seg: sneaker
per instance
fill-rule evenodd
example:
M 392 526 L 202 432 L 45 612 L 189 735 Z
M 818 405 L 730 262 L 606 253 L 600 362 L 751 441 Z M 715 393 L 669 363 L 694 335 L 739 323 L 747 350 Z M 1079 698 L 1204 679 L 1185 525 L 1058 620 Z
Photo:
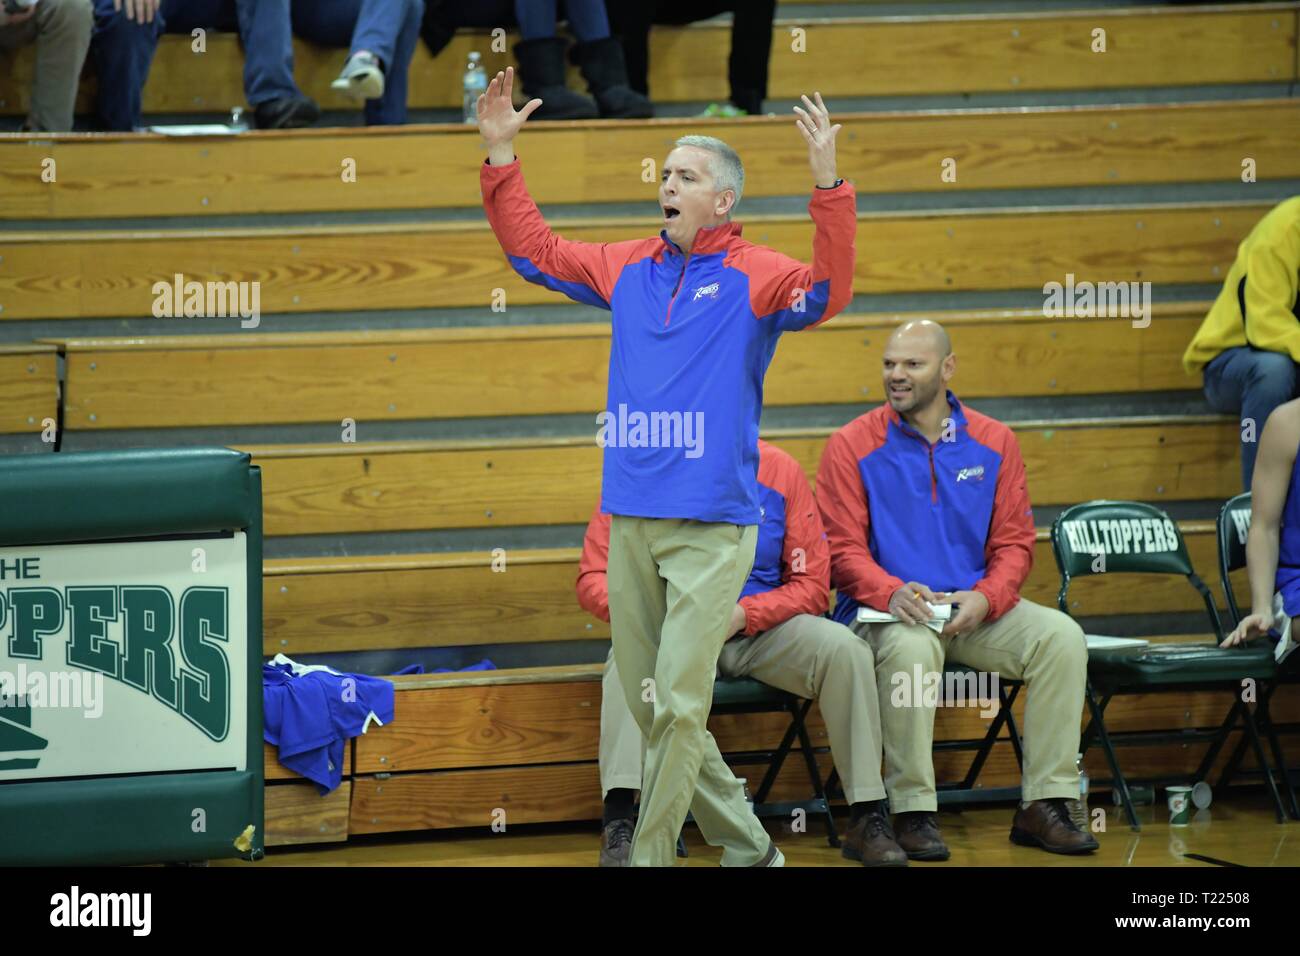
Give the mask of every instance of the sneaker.
M 375 55 L 367 51 L 363 51 L 350 56 L 338 78 L 331 83 L 331 89 L 357 100 L 377 99 L 383 96 L 385 85 L 384 74 L 378 59 Z
M 604 827 L 599 860 L 599 867 L 628 867 L 635 825 L 633 819 L 619 818 L 611 821 Z

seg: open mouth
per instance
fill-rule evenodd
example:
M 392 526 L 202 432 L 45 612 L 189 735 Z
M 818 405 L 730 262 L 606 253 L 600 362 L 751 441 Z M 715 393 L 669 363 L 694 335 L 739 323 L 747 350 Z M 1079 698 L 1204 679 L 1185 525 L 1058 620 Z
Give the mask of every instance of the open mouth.
M 669 223 L 680 215 L 680 210 L 665 205 L 663 208 L 664 216 L 664 220 Z
M 889 385 L 889 393 L 891 397 L 902 398 L 910 394 L 912 390 L 910 386 Z

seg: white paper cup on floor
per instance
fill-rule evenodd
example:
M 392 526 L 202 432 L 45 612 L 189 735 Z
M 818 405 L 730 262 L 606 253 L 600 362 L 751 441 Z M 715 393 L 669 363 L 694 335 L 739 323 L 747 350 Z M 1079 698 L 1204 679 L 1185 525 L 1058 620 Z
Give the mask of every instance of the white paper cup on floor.
M 1190 823 L 1191 797 L 1192 786 L 1171 786 L 1166 788 L 1167 802 L 1169 810 L 1171 826 L 1186 826 Z
M 1209 807 L 1212 802 L 1212 790 L 1208 783 L 1204 781 L 1200 781 L 1193 786 L 1191 793 L 1191 799 L 1194 806 L 1198 809 L 1203 810 Z

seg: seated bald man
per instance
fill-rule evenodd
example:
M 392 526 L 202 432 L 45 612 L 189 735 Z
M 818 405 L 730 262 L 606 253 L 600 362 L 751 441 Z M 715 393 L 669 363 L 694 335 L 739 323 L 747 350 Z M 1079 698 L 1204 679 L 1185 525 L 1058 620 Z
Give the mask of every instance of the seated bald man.
M 1026 682 L 1022 799 L 1009 835 L 1013 842 L 1068 855 L 1096 850 L 1098 842 L 1071 819 L 1081 812 L 1076 764 L 1086 681 L 1087 649 L 1081 628 L 1067 615 L 1022 599 L 1019 593 L 1031 567 L 1036 532 L 1016 437 L 1006 425 L 965 407 L 947 387 L 957 367 L 948 336 L 939 324 L 921 319 L 901 326 L 889 339 L 882 358 L 886 403 L 850 422 L 830 437 L 820 462 L 816 492 L 832 552 L 832 582 L 839 592 L 834 618 L 868 639 L 875 654 L 889 797 L 898 841 L 912 860 L 946 860 L 950 855 L 936 821 L 937 804 L 932 754 L 934 708 L 921 699 L 899 707 L 890 702 L 896 674 L 941 674 L 945 660 Z M 953 604 L 952 617 L 939 635 L 922 623 L 931 616 L 927 604 Z M 890 612 L 900 621 L 879 626 L 856 623 L 859 606 Z
M 721 652 L 717 669 L 726 677 L 750 677 L 805 698 L 817 699 L 827 727 L 833 758 L 843 780 L 846 798 L 851 806 L 851 822 L 842 847 L 843 855 L 869 866 L 906 866 L 907 856 L 895 841 L 884 810 L 879 706 L 873 684 L 873 658 L 868 644 L 849 630 L 823 616 L 829 604 L 829 555 L 817 507 L 801 467 L 788 453 L 759 440 L 758 486 L 761 515 L 754 565 L 732 615 L 730 637 Z M 633 794 L 642 784 L 643 739 L 622 691 L 611 650 L 604 670 L 599 758 L 605 813 L 600 866 L 626 866 L 634 827 Z M 580 605 L 600 620 L 609 621 L 606 574 L 610 518 L 597 510 L 588 526 L 577 584 Z

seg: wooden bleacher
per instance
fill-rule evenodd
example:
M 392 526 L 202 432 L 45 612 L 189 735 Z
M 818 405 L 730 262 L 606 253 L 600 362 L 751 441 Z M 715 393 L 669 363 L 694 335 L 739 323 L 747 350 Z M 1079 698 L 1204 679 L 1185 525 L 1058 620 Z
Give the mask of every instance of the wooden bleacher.
M 232 139 L 206 138 L 180 143 L 161 135 L 53 136 L 35 148 L 0 149 L 0 179 L 7 187 L 2 217 L 55 219 L 150 215 L 185 217 L 188 223 L 216 215 L 477 207 L 481 202 L 477 179 L 466 175 L 485 155 L 475 131 L 445 125 L 266 132 Z M 844 126 L 838 142 L 840 161 L 860 194 L 1218 181 L 1239 176 L 1243 156 L 1255 158 L 1262 178 L 1300 177 L 1300 116 L 1291 100 L 1268 100 L 868 113 L 835 116 Z M 524 159 L 529 189 L 539 203 L 654 202 L 654 185 L 642 182 L 640 165 L 627 157 L 663 158 L 675 137 L 687 131 L 724 136 L 747 161 L 746 198 L 799 195 L 808 189 L 802 146 L 783 117 L 730 120 L 668 119 L 599 126 L 575 122 L 542 124 L 529 131 Z M 59 190 L 40 180 L 41 161 L 56 160 Z M 356 160 L 357 182 L 341 183 L 341 160 Z M 957 182 L 942 181 L 940 163 L 947 157 L 956 160 Z M 573 156 L 583 156 L 584 176 L 573 178 L 568 165 Z
M 460 442 L 402 442 L 285 446 L 244 446 L 263 470 L 265 526 L 267 535 L 337 534 L 366 531 L 406 531 L 427 529 L 434 515 L 440 528 L 484 528 L 586 523 L 600 491 L 600 450 L 590 436 L 579 438 L 485 440 L 468 447 Z M 1213 416 L 1170 421 L 1158 419 L 1010 422 L 1022 447 L 1033 501 L 1039 505 L 1060 505 L 1099 497 L 1099 484 L 1107 497 L 1165 501 L 1227 499 L 1240 477 L 1234 459 L 1238 426 L 1230 419 Z M 766 436 L 800 461 L 811 478 L 830 428 L 771 431 Z
M 1297 3 L 1269 3 L 1185 8 L 1150 7 L 978 15 L 777 20 L 774 24 L 769 97 L 787 99 L 814 88 L 829 96 L 944 94 L 989 91 L 1013 92 L 1292 81 L 1296 78 Z M 189 35 L 162 37 L 143 96 L 145 113 L 225 112 L 244 103 L 242 57 L 236 35 L 211 33 L 204 54 L 193 53 Z M 681 70 L 680 63 L 714 61 L 729 47 L 729 24 L 706 23 L 651 31 L 649 87 L 659 102 L 723 100 L 728 94 L 724 71 L 702 75 Z M 421 43 L 411 64 L 409 105 L 414 109 L 460 107 L 461 73 L 471 50 L 482 52 L 485 69 L 494 72 L 514 63 L 512 53 L 492 51 L 488 32 L 460 33 L 435 60 Z M 294 44 L 295 77 L 301 89 L 327 109 L 356 109 L 328 87 L 346 59 L 346 51 L 319 48 L 299 41 Z M 33 50 L 27 46 L 0 72 L 0 112 L 19 113 L 26 109 Z M 1106 30 L 1106 53 L 1092 52 L 1093 29 Z M 77 111 L 89 110 L 94 83 L 84 82 Z M 793 29 L 804 29 L 804 51 L 796 53 Z
M 0 345 L 0 434 L 33 433 L 41 432 L 47 419 L 57 421 L 59 396 L 58 365 L 58 350 L 52 345 L 31 343 Z
M 609 324 L 544 325 L 311 333 L 258 333 L 42 340 L 67 358 L 66 428 L 72 431 L 340 421 L 348 416 L 359 422 L 579 413 L 601 407 L 606 395 Z M 1006 363 L 1028 366 L 1016 381 L 1017 395 L 1051 396 L 1175 390 L 1191 384 L 1180 365 L 1182 351 L 1210 303 L 1197 301 L 1154 306 L 1149 327 L 1139 330 L 1121 318 L 1046 319 L 1038 309 L 925 313 L 948 328 L 962 359 L 962 395 L 969 399 L 1006 394 Z M 880 397 L 874 371 L 885 336 L 906 314 L 837 316 L 811 335 L 786 335 L 765 380 L 765 405 L 855 404 Z
M 265 654 L 308 655 L 396 649 L 609 639 L 609 625 L 590 617 L 578 607 L 574 594 L 580 552 L 579 548 L 509 550 L 506 573 L 492 573 L 492 555 L 481 552 L 384 555 L 338 558 L 266 559 L 263 592 Z M 1083 608 L 1096 607 L 1103 596 L 1110 604 L 1161 613 L 1196 612 L 1203 607 L 1193 589 L 1176 579 L 1120 577 L 1113 580 L 1083 579 L 1073 585 L 1072 604 Z M 1039 529 L 1032 573 L 1022 594 L 1034 602 L 1054 607 L 1059 583 L 1045 527 Z M 1180 523 L 1193 562 L 1210 581 L 1216 558 L 1213 524 L 1194 521 Z M 1233 578 L 1240 586 L 1245 580 L 1244 573 Z
M 597 819 L 600 814 L 600 788 L 595 756 L 599 741 L 600 664 L 571 667 L 538 668 L 493 674 L 445 674 L 394 678 L 398 711 L 392 725 L 356 739 L 347 834 L 328 827 L 338 812 L 332 801 L 319 801 L 314 815 L 305 796 L 312 784 L 287 782 L 268 787 L 268 821 L 285 816 L 294 828 L 283 835 L 269 830 L 269 844 L 346 839 L 347 835 L 490 825 L 495 808 L 506 808 L 511 824 Z M 1111 731 L 1134 730 L 1155 725 L 1192 728 L 1217 724 L 1225 712 L 1223 695 L 1202 693 L 1179 696 L 1145 695 L 1117 699 L 1106 712 Z M 773 748 L 786 727 L 778 714 L 712 717 L 708 726 L 724 753 Z M 1191 773 L 1200 759 L 1199 748 L 1145 747 L 1128 748 L 1126 759 L 1154 774 Z M 935 740 L 979 738 L 986 728 L 976 709 L 941 708 L 936 714 Z M 996 744 L 978 784 L 987 788 L 1015 785 L 1020 776 L 1009 743 Z M 806 799 L 807 782 L 796 754 L 791 756 L 773 789 L 773 800 Z M 937 779 L 953 779 L 963 774 L 970 754 L 937 751 L 934 758 Z M 1274 712 L 1279 721 L 1300 718 L 1300 696 L 1279 694 Z M 824 723 L 815 704 L 808 723 L 813 747 L 828 746 Z M 1107 768 L 1095 749 L 1085 761 L 1091 775 L 1104 776 Z M 762 768 L 737 762 L 735 772 L 756 779 Z M 831 769 L 828 754 L 818 755 L 824 776 Z M 1235 740 L 1230 740 L 1215 769 L 1224 764 Z M 1023 698 L 1013 708 L 1023 727 Z
M 148 316 L 153 308 L 155 282 L 171 283 L 176 273 L 196 282 L 260 281 L 260 308 L 269 313 L 474 306 L 490 309 L 495 290 L 504 290 L 506 306 L 554 303 L 558 294 L 524 280 L 510 269 L 485 222 L 431 222 L 406 224 L 203 229 L 151 230 L 38 231 L 10 233 L 5 273 L 28 278 L 0 280 L 5 307 L 0 320 Z M 854 293 L 1041 289 L 1047 276 L 1164 283 L 1220 282 L 1241 239 L 1273 204 L 1257 202 L 1212 202 L 1082 208 L 860 214 Z M 805 214 L 755 216 L 744 220 L 746 237 L 796 257 L 810 258 L 813 227 Z M 555 220 L 554 227 L 571 240 L 612 242 L 645 236 L 645 218 Z M 222 320 L 233 328 L 238 318 Z
M 512 274 L 479 214 L 478 135 L 459 125 L 360 130 L 322 129 L 181 140 L 155 136 L 0 138 L 1 217 L 9 221 L 0 269 L 0 329 L 33 341 L 0 346 L 0 433 L 37 434 L 48 416 L 78 439 L 170 442 L 208 428 L 252 452 L 263 470 L 268 541 L 459 532 L 507 547 L 508 573 L 494 573 L 489 549 L 446 551 L 269 557 L 263 565 L 264 653 L 294 656 L 557 645 L 608 639 L 609 629 L 576 607 L 577 536 L 598 496 L 599 452 L 585 427 L 554 437 L 342 442 L 244 441 L 242 429 L 339 423 L 448 423 L 505 417 L 524 435 L 553 416 L 592 414 L 604 403 L 608 318 L 576 309 L 561 323 L 488 325 L 493 289 L 505 289 L 509 308 L 562 301 Z M 840 167 L 883 210 L 859 216 L 857 294 L 955 295 L 952 306 L 924 311 L 950 328 L 960 360 L 956 391 L 971 402 L 1012 396 L 1023 401 L 1013 417 L 1035 505 L 1050 507 L 1103 496 L 1200 507 L 1237 491 L 1236 424 L 1206 413 L 1148 414 L 1142 401 L 1196 389 L 1179 358 L 1244 234 L 1277 199 L 1226 191 L 1252 156 L 1261 184 L 1300 178 L 1300 115 L 1292 98 L 960 109 L 960 95 L 1295 83 L 1298 3 L 914 17 L 785 18 L 775 26 L 770 97 L 780 100 L 817 87 L 828 98 L 949 95 L 945 108 L 841 114 Z M 599 663 L 397 678 L 397 720 L 347 746 L 343 786 L 325 799 L 266 752 L 268 844 L 336 842 L 355 834 L 487 825 L 500 806 L 513 824 L 598 818 Z M 603 241 L 650 234 L 645 219 L 599 205 L 655 201 L 639 159 L 660 159 L 684 131 L 724 135 L 747 160 L 747 199 L 807 196 L 805 151 L 786 118 L 532 125 L 521 150 L 531 191 L 543 204 L 587 204 L 580 215 L 551 219 L 566 237 Z M 878 398 L 879 347 L 903 313 L 853 311 L 814 332 L 784 337 L 766 382 L 765 403 L 779 409 L 830 408 L 816 426 L 765 430 L 813 475 L 830 430 Z M 185 37 L 164 37 L 144 98 L 148 113 L 222 112 L 244 102 L 236 38 L 214 34 L 198 70 Z M 151 321 L 152 285 L 182 272 L 191 281 L 260 281 L 262 324 L 255 333 L 215 318 L 212 334 L 123 331 L 119 319 Z M 1047 319 L 1023 300 L 1071 271 L 1081 279 L 1198 287 L 1193 297 L 1156 306 L 1150 328 L 1133 329 L 1128 319 Z M 725 99 L 725 69 L 699 82 L 676 64 L 716 59 L 727 44 L 726 25 L 706 24 L 653 33 L 651 92 L 662 103 Z M 1201 610 L 1195 592 L 1178 580 L 1120 578 L 1077 582 L 1070 596 L 1078 614 L 1184 616 Z M 1226 708 L 1218 696 L 1117 699 L 1107 714 L 1111 730 L 1218 724 Z M 458 107 L 462 63 L 486 36 L 464 33 L 435 61 L 420 47 L 411 74 L 414 109 Z M 803 214 L 745 213 L 745 236 L 807 260 L 812 229 Z M 770 748 L 785 728 L 776 715 L 714 718 L 709 726 L 725 752 Z M 298 81 L 328 109 L 351 108 L 326 90 L 345 53 L 297 45 Z M 485 323 L 395 330 L 374 327 L 376 314 L 431 315 L 444 308 L 483 309 Z M 1216 590 L 1213 525 L 1202 514 L 1180 522 L 1195 565 Z M 0 115 L 25 109 L 30 49 L 0 66 Z M 1054 606 L 1058 578 L 1042 527 L 1025 597 Z M 1158 772 L 1191 772 L 1196 748 L 1138 748 L 1133 759 Z M 939 710 L 935 740 L 978 738 L 986 726 L 973 711 Z M 1054 403 L 1065 397 L 1100 399 L 1130 394 L 1128 412 L 1064 416 Z M 1009 744 L 1000 743 L 983 772 L 981 787 L 1009 786 L 1019 779 Z M 981 193 L 1022 189 L 1077 190 L 1073 206 Z M 773 799 L 808 796 L 798 755 L 787 762 Z M 338 323 L 327 331 L 279 331 L 281 319 L 314 312 Z M 566 547 L 515 546 L 517 530 L 555 531 Z M 959 777 L 970 755 L 937 753 L 939 779 Z M 1300 698 L 1281 692 L 1274 716 L 1300 720 Z M 895 193 L 927 194 L 922 212 L 890 207 Z M 58 186 L 40 181 L 41 161 L 57 160 Z M 1147 186 L 1180 193 L 1176 201 L 1136 197 Z M 826 747 L 825 727 L 813 707 L 812 743 Z M 205 226 L 211 216 L 249 216 L 248 224 Z M 357 182 L 340 181 L 342 158 L 356 159 Z M 1094 28 L 1107 30 L 1107 53 L 1090 52 Z M 806 28 L 807 53 L 790 50 L 794 27 Z M 957 182 L 940 179 L 942 159 L 957 160 Z M 1095 749 L 1086 764 L 1094 777 L 1108 775 Z M 311 222 L 316 212 L 347 213 L 332 225 Z M 490 71 L 507 66 L 509 54 L 487 54 Z M 1019 290 L 1018 306 L 986 303 Z

